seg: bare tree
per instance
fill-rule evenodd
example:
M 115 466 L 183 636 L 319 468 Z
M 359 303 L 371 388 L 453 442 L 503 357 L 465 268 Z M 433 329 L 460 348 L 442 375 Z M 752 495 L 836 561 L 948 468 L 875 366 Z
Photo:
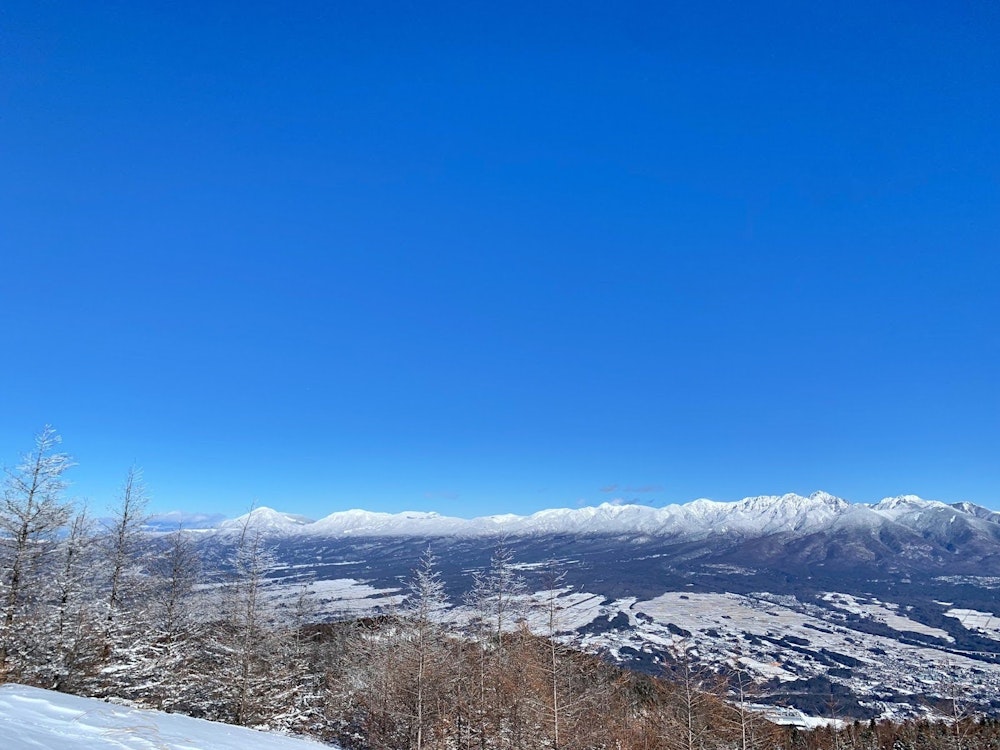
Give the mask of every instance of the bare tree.
M 562 629 L 561 617 L 562 607 L 559 596 L 563 588 L 566 576 L 565 571 L 557 571 L 554 561 L 549 561 L 544 571 L 543 579 L 546 591 L 542 604 L 547 652 L 547 663 L 545 669 L 547 681 L 547 692 L 549 700 L 546 711 L 551 733 L 552 749 L 557 750 L 561 747 L 560 736 L 560 729 L 564 711 L 564 706 L 560 696 L 562 691 L 561 680 L 564 658 L 558 637 Z
M 309 732 L 322 725 L 325 706 L 324 685 L 325 671 L 319 637 L 311 628 L 318 618 L 311 576 L 299 582 L 294 601 L 287 609 L 281 624 L 281 632 L 278 645 L 277 674 L 280 688 L 271 699 L 276 711 L 271 721 L 272 727 L 294 732 Z
M 223 616 L 217 634 L 224 656 L 224 667 L 217 675 L 225 681 L 220 687 L 228 699 L 230 719 L 235 723 L 248 726 L 258 724 L 265 720 L 267 711 L 267 694 L 274 686 L 269 672 L 270 658 L 275 650 L 272 610 L 264 595 L 267 584 L 266 574 L 274 565 L 273 552 L 266 547 L 264 537 L 260 529 L 254 526 L 254 517 L 252 512 L 247 516 L 231 560 L 234 578 L 224 589 Z
M 94 541 L 93 524 L 84 506 L 73 518 L 65 538 L 60 545 L 51 583 L 52 593 L 51 598 L 53 613 L 46 623 L 51 632 L 52 652 L 47 660 L 50 673 L 43 683 L 56 690 L 70 688 L 81 679 L 94 658 L 96 641 L 93 575 L 94 567 Z
M 674 646 L 672 653 L 676 666 L 673 676 L 672 717 L 664 738 L 668 747 L 672 750 L 699 750 L 704 747 L 705 741 L 710 732 L 709 713 L 711 698 L 708 691 L 715 685 L 709 685 L 709 676 L 697 667 L 695 660 L 696 654 L 693 648 Z
M 167 644 L 175 643 L 182 639 L 196 624 L 191 608 L 192 594 L 200 576 L 201 562 L 190 536 L 179 528 L 167 537 L 167 548 L 159 570 L 160 590 L 159 596 L 161 612 L 159 618 L 160 626 Z
M 731 675 L 729 680 L 730 696 L 730 719 L 738 733 L 737 741 L 739 750 L 757 750 L 768 745 L 770 739 L 767 735 L 766 729 L 767 723 L 758 712 L 751 709 L 749 705 L 756 686 L 752 675 L 738 654 L 730 662 Z
M 103 541 L 104 550 L 108 564 L 108 587 L 102 657 L 109 660 L 120 635 L 126 630 L 118 620 L 122 610 L 137 600 L 137 590 L 140 580 L 139 559 L 142 548 L 142 529 L 147 519 L 146 510 L 148 499 L 140 470 L 133 465 L 128 471 L 120 492 L 112 522 Z
M 414 684 L 415 734 L 416 750 L 422 750 L 424 745 L 425 728 L 430 700 L 431 690 L 429 685 L 437 671 L 443 651 L 441 617 L 449 605 L 443 582 L 436 567 L 436 559 L 430 549 L 426 549 L 409 585 L 410 594 L 403 611 L 412 629 L 413 671 Z
M 525 580 L 516 570 L 514 564 L 514 553 L 505 536 L 500 536 L 494 548 L 487 570 L 474 573 L 473 587 L 468 600 L 475 610 L 477 620 L 487 635 L 498 656 L 502 657 L 504 648 L 503 633 L 514 629 L 518 620 L 524 617 L 524 604 L 522 598 L 527 589 Z
M 974 713 L 967 695 L 968 687 L 959 680 L 956 667 L 949 658 L 944 661 L 941 680 L 938 686 L 938 691 L 944 702 L 943 708 L 949 731 L 948 741 L 952 750 L 965 750 L 969 746 L 968 736 L 975 723 Z
M 473 587 L 467 599 L 474 612 L 474 625 L 478 628 L 479 652 L 479 722 L 480 742 L 485 742 L 489 722 L 498 737 L 511 737 L 520 725 L 520 709 L 523 675 L 518 666 L 510 664 L 505 634 L 513 632 L 525 614 L 526 582 L 515 568 L 513 551 L 504 538 L 500 536 L 492 554 L 489 568 L 474 575 Z
M 0 586 L 3 610 L 0 614 L 0 681 L 8 677 L 12 667 L 10 661 L 12 654 L 19 642 L 18 622 L 25 609 L 32 603 L 34 593 L 40 590 L 38 585 L 43 560 L 54 548 L 53 542 L 57 532 L 65 526 L 71 513 L 71 504 L 62 499 L 66 485 L 64 473 L 75 464 L 67 454 L 57 451 L 62 439 L 51 426 L 47 426 L 36 436 L 34 450 L 24 456 L 18 467 L 6 470 L 0 518 Z
M 133 695 L 158 708 L 173 708 L 187 705 L 197 682 L 203 679 L 194 667 L 206 628 L 200 612 L 209 609 L 208 603 L 200 600 L 195 588 L 200 578 L 201 562 L 191 537 L 179 528 L 157 544 L 157 553 L 150 561 L 146 571 L 150 579 L 145 587 L 149 600 L 144 626 L 134 657 L 133 678 L 141 687 L 132 691 Z

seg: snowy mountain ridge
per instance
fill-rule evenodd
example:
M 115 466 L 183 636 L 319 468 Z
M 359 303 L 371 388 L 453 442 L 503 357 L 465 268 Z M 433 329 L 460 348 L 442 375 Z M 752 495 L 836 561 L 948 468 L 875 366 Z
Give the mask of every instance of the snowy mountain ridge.
M 449 536 L 478 537 L 502 534 L 520 536 L 602 534 L 697 539 L 720 533 L 750 538 L 782 533 L 802 534 L 837 527 L 869 527 L 898 524 L 913 530 L 957 521 L 985 530 L 1000 524 L 1000 514 L 970 503 L 949 504 L 912 495 L 891 496 L 873 504 L 852 503 L 822 491 L 806 496 L 794 494 L 747 497 L 739 501 L 723 502 L 704 499 L 661 507 L 612 502 L 590 507 L 548 509 L 526 516 L 507 514 L 467 519 L 420 511 L 389 513 L 356 509 L 335 512 L 317 521 L 260 506 L 246 515 L 218 524 L 216 533 L 227 535 L 240 533 L 245 528 L 273 537 L 309 536 L 434 537 Z

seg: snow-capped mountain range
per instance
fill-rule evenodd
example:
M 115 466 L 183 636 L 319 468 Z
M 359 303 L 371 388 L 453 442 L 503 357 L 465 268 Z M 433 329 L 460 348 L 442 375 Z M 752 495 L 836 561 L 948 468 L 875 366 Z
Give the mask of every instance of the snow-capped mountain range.
M 956 523 L 963 529 L 1000 535 L 1000 513 L 969 503 L 948 504 L 911 495 L 886 498 L 875 504 L 850 503 L 823 491 L 806 496 L 795 494 L 750 497 L 732 503 L 703 499 L 658 508 L 644 505 L 607 503 L 594 507 L 549 509 L 526 516 L 508 514 L 466 519 L 429 512 L 411 511 L 393 514 L 354 509 L 336 512 L 318 520 L 261 507 L 239 518 L 224 521 L 214 528 L 217 534 L 236 534 L 248 527 L 272 537 L 312 536 L 319 537 L 480 537 L 485 536 L 612 535 L 696 540 L 719 534 L 747 539 L 778 534 L 804 535 L 812 532 L 901 526 L 922 534 L 952 532 Z

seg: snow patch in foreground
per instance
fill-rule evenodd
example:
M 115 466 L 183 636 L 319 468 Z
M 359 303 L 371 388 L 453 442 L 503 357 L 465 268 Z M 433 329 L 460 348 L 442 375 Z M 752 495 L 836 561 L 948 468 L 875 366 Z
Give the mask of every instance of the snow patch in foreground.
M 61 750 L 101 750 L 108 747 L 123 750 L 248 750 L 317 750 L 332 747 L 310 741 L 158 711 L 132 708 L 36 688 L 9 684 L 0 686 L 0 729 L 4 750 L 32 750 L 57 748 Z

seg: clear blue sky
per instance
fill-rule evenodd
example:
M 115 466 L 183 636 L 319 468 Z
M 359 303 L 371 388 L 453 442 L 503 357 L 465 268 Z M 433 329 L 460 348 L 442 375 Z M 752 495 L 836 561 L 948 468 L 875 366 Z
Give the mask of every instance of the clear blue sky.
M 650 504 L 822 489 L 860 502 L 906 492 L 1000 508 L 1000 11 L 994 3 L 498 3 L 10 2 L 0 10 L 0 332 L 0 460 L 10 465 L 44 423 L 53 423 L 78 461 L 73 492 L 105 504 L 133 461 L 144 468 L 156 510 L 242 512 L 252 501 L 314 516 L 354 506 L 376 510 L 429 509 L 465 516 L 634 498 Z

